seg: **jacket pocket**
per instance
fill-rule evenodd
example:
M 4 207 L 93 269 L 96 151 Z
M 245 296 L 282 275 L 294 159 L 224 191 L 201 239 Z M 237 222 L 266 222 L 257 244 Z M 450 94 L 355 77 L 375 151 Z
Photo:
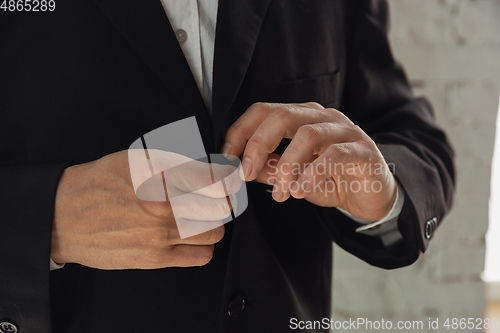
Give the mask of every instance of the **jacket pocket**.
M 340 93 L 340 74 L 338 71 L 333 73 L 312 77 L 288 81 L 280 82 L 278 83 L 280 95 L 283 103 L 297 103 L 316 102 L 325 107 L 329 107 L 338 108 L 339 97 Z

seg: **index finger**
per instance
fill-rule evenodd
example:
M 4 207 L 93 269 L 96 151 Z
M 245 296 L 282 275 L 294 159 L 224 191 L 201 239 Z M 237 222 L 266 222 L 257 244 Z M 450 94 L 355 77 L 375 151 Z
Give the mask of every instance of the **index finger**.
M 236 121 L 227 131 L 225 139 L 225 143 L 222 148 L 222 153 L 236 156 L 240 156 L 243 152 L 248 141 L 268 116 L 271 111 L 278 109 L 295 109 L 300 107 L 319 110 L 325 110 L 320 104 L 313 102 L 298 104 L 266 103 L 258 102 L 251 105 Z
M 335 122 L 340 116 L 332 109 L 325 109 L 316 103 L 301 104 L 303 105 L 287 104 L 277 104 L 265 105 L 259 109 L 259 104 L 253 109 L 249 109 L 247 116 L 243 115 L 228 132 L 227 136 L 227 140 L 232 146 L 232 142 L 236 142 L 236 146 L 233 150 L 238 154 L 243 149 L 241 146 L 242 142 L 246 142 L 244 157 L 242 162 L 243 178 L 247 181 L 253 180 L 257 177 L 264 166 L 269 156 L 279 145 L 282 139 L 287 138 L 291 140 L 302 125 L 326 122 Z M 253 114 L 266 115 L 260 124 L 256 123 L 259 119 Z
M 222 148 L 222 154 L 226 154 L 235 156 L 239 156 L 242 154 L 248 140 L 252 136 L 271 110 L 277 106 L 271 103 L 255 103 L 245 111 L 228 130 L 226 134 L 224 146 Z

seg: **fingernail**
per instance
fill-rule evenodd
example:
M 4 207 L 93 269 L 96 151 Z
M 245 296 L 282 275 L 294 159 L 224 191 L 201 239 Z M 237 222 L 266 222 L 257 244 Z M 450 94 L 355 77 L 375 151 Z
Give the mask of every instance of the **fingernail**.
M 277 201 L 282 199 L 283 195 L 282 187 L 282 183 L 278 180 L 276 179 L 275 183 L 273 187 L 273 191 L 272 195 L 275 200 L 277 200 Z
M 252 161 L 249 157 L 245 157 L 243 160 L 242 165 L 240 171 L 240 178 L 242 178 L 244 180 L 251 174 L 252 170 Z
M 224 157 L 228 158 L 228 155 L 230 155 L 232 151 L 232 145 L 230 143 L 226 142 L 223 146 L 221 152 Z

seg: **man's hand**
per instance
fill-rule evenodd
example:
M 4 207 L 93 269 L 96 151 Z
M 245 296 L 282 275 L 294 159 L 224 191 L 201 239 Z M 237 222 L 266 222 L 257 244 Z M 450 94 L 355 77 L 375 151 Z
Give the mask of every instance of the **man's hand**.
M 388 214 L 396 198 L 397 185 L 382 155 L 373 140 L 342 113 L 334 109 L 327 109 L 316 103 L 288 104 L 255 103 L 229 128 L 221 153 L 239 156 L 244 152 L 242 163 L 242 177 L 247 181 L 255 181 L 273 185 L 273 198 L 279 202 L 287 200 L 290 195 L 296 198 L 303 198 L 320 206 L 342 208 L 358 218 L 369 220 L 379 220 Z M 272 153 L 278 147 L 283 138 L 293 139 L 281 157 Z
M 188 199 L 176 201 L 175 219 L 170 201 L 144 201 L 137 198 L 142 190 L 142 196 L 152 195 L 146 191 L 148 180 L 135 194 L 130 172 L 128 151 L 123 151 L 86 164 L 78 165 L 66 169 L 62 176 L 57 190 L 54 222 L 53 226 L 51 258 L 58 263 L 78 263 L 86 266 L 103 269 L 122 269 L 133 268 L 150 269 L 168 267 L 181 267 L 205 265 L 211 260 L 215 243 L 221 240 L 224 234 L 224 227 L 221 221 L 230 215 L 231 211 L 226 195 L 238 192 L 242 182 L 234 167 L 215 164 L 210 165 L 213 174 L 218 179 L 224 179 L 226 190 L 219 184 L 211 184 L 203 177 L 207 168 L 207 164 L 195 161 L 186 164 L 190 159 L 181 155 L 158 151 L 148 151 L 155 156 L 155 167 L 172 168 L 172 172 L 164 171 L 161 184 L 170 183 L 168 195 L 180 198 L 183 194 Z M 215 229 L 184 239 L 180 239 L 176 218 L 184 223 L 209 224 Z M 177 194 L 170 193 L 175 187 Z M 187 167 L 175 168 L 178 165 Z M 197 197 L 191 201 L 189 197 Z

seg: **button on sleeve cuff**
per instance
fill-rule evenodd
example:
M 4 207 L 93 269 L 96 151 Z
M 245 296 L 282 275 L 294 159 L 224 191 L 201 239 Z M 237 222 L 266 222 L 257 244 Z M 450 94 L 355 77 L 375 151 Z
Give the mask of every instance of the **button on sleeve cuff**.
M 50 259 L 50 271 L 56 270 L 64 267 L 65 264 L 60 264 L 62 265 L 55 263 L 52 259 L 51 257 Z

